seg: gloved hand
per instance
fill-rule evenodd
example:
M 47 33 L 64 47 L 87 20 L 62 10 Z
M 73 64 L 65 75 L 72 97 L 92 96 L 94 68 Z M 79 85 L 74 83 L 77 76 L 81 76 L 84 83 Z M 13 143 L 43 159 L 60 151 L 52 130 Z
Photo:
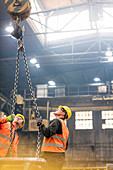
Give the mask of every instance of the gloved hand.
M 42 123 L 42 118 L 41 115 L 38 119 L 37 117 L 37 126 L 40 126 Z
M 15 116 L 14 114 L 10 115 L 6 118 L 7 123 L 8 122 L 12 122 L 14 120 Z

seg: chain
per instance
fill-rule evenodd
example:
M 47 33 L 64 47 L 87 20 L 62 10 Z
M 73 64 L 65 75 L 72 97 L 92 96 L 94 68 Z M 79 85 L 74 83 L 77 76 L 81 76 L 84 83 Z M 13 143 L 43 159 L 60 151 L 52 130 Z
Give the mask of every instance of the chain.
M 9 151 L 9 155 L 7 156 L 10 156 L 11 155 L 12 147 L 13 140 L 12 137 L 13 123 L 11 123 L 10 138 L 10 144 Z
M 39 158 L 39 155 L 41 147 L 41 133 L 39 129 L 37 136 L 37 143 L 36 156 L 37 157 Z
M 22 49 L 24 60 L 26 73 L 29 86 L 31 95 L 32 97 L 33 102 L 36 108 L 37 117 L 38 117 L 39 119 L 40 115 L 37 104 L 36 102 L 34 93 L 31 82 L 30 75 L 27 62 L 25 52 L 25 50 L 24 45 Z M 37 144 L 36 157 L 39 157 L 40 150 L 41 144 L 41 133 L 39 129 L 37 136 Z
M 30 75 L 27 62 L 25 53 L 25 49 L 23 45 L 23 36 L 19 38 L 18 41 L 18 48 L 17 55 L 16 68 L 15 79 L 14 88 L 13 99 L 12 110 L 12 114 L 14 114 L 15 108 L 16 98 L 17 86 L 18 82 L 19 66 L 19 52 L 22 51 L 23 53 L 25 68 L 28 82 L 29 86 L 32 99 L 34 104 L 36 108 L 37 117 L 38 117 L 39 119 L 40 115 L 37 104 L 36 102 L 34 93 L 31 82 Z M 37 144 L 36 157 L 39 157 L 39 155 L 41 144 L 41 133 L 39 129 L 37 136 Z M 10 139 L 10 153 L 11 151 L 13 139 L 12 141 L 12 135 L 13 123 L 11 123 Z
M 17 88 L 18 80 L 19 66 L 19 50 L 18 48 L 17 54 L 16 67 L 15 80 L 14 87 L 13 98 L 12 109 L 11 113 L 14 114 L 15 110 L 16 96 Z M 10 142 L 9 153 L 10 156 L 12 149 L 12 145 L 13 141 L 12 136 L 13 125 L 13 121 L 11 123 L 10 138 Z M 13 120 L 13 116 L 12 119 Z
M 30 90 L 33 102 L 36 107 L 37 118 L 38 117 L 40 117 L 40 115 L 37 104 L 36 102 L 34 93 L 31 82 L 30 75 L 28 67 L 26 58 L 25 54 L 25 50 L 23 46 L 23 55 L 24 59 L 25 67 L 27 78 L 29 85 Z
M 13 98 L 12 109 L 11 113 L 14 114 L 15 109 L 16 97 L 17 87 L 18 81 L 19 67 L 19 50 L 18 48 L 17 55 L 16 67 L 15 80 L 14 87 Z

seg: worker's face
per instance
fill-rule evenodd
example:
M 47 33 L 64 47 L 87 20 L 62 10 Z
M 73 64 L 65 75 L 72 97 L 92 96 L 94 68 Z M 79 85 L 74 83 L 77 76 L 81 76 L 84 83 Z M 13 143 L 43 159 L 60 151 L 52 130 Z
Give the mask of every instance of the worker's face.
M 18 116 L 15 116 L 14 122 L 15 128 L 16 131 L 18 129 L 22 126 L 23 120 L 21 117 Z
M 54 112 L 54 115 L 57 116 L 64 116 L 66 114 L 61 110 L 63 109 L 59 108 L 55 111 L 57 112 Z

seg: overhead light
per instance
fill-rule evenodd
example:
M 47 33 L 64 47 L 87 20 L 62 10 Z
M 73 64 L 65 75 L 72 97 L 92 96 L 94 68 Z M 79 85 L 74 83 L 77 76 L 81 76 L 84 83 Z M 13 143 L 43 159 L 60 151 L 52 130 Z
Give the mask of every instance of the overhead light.
M 98 82 L 99 80 L 100 82 L 100 78 L 96 77 L 95 76 L 94 81 Z
M 14 31 L 14 30 L 13 26 L 9 26 L 5 28 L 6 31 L 10 33 Z
M 50 85 L 47 87 L 51 88 L 55 88 L 57 86 L 55 85 Z
M 113 58 L 111 48 L 109 47 L 107 47 L 107 50 L 105 54 L 107 58 L 108 62 L 113 62 Z
M 106 84 L 104 83 L 98 82 L 96 83 L 91 83 L 87 85 L 89 86 L 104 86 Z
M 111 82 L 113 85 L 113 80 Z
M 53 81 L 48 81 L 48 84 L 51 86 L 55 86 L 55 82 Z
M 40 64 L 36 64 L 34 65 L 38 68 L 40 68 Z
M 29 61 L 33 64 L 34 64 L 38 61 L 34 58 Z
M 107 47 L 107 49 L 106 54 L 105 52 L 106 57 L 112 57 L 112 52 L 110 48 L 111 47 Z
M 112 56 L 108 58 L 109 63 L 110 62 L 113 62 L 113 56 Z

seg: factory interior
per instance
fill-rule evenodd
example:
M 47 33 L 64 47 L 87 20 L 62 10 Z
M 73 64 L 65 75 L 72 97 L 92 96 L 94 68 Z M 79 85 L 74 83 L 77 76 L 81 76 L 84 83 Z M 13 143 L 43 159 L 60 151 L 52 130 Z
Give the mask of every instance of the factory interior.
M 62 170 L 113 170 L 113 0 L 1 0 L 0 3 L 0 119 L 4 119 L 8 121 L 7 117 L 13 114 L 17 115 L 21 115 L 25 117 L 24 125 L 16 131 L 19 137 L 19 141 L 17 147 L 17 157 L 5 156 L 1 156 L 3 144 L 1 144 L 3 136 L 1 132 L 2 123 L 0 123 L 0 154 L 0 170 L 50 170 L 45 159 L 40 156 L 41 149 L 44 137 L 40 130 L 43 123 L 47 129 L 50 122 L 55 119 L 55 111 L 62 106 L 63 109 L 68 106 L 71 111 L 71 115 L 69 119 L 64 121 L 69 131 L 68 143 L 68 147 L 65 153 L 65 159 Z M 10 138 L 9 148 L 12 149 L 13 142 L 12 138 L 11 127 L 8 139 Z M 40 127 L 37 123 L 37 117 L 39 121 L 40 115 L 42 118 Z M 13 120 L 9 123 L 12 128 Z

